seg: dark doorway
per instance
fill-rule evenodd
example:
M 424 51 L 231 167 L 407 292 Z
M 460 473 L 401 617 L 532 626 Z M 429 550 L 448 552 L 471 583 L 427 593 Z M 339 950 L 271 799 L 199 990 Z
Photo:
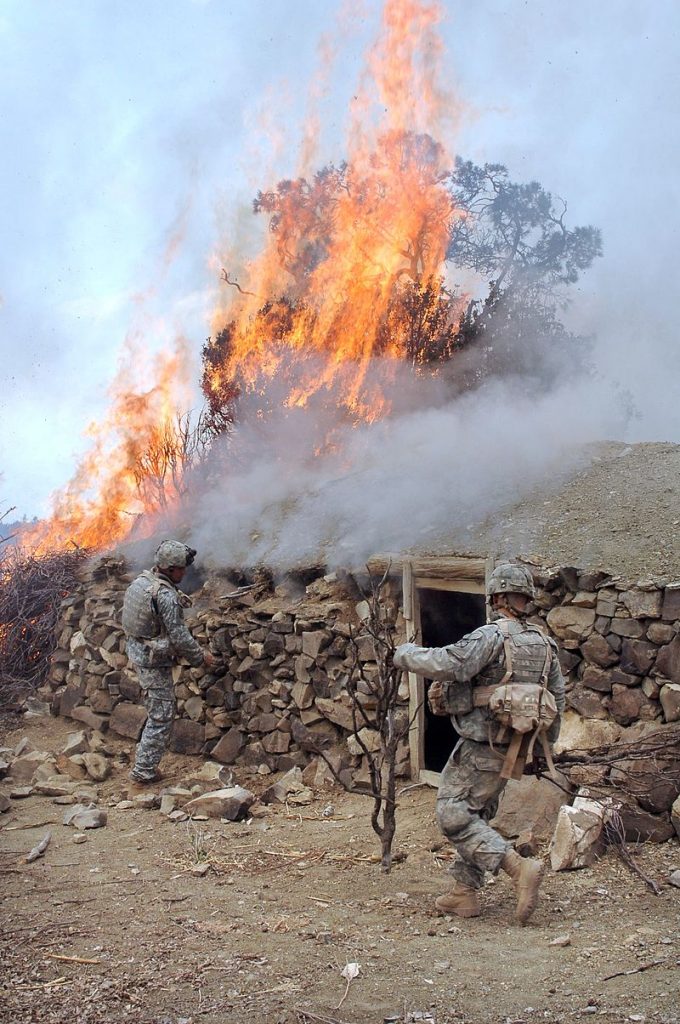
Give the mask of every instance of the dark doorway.
M 428 647 L 441 647 L 455 642 L 467 633 L 486 622 L 485 595 L 423 588 L 418 588 L 422 645 Z M 449 717 L 432 715 L 426 701 L 424 711 L 424 768 L 438 773 L 442 770 L 458 738 Z M 426 679 L 425 686 L 427 691 L 430 681 Z

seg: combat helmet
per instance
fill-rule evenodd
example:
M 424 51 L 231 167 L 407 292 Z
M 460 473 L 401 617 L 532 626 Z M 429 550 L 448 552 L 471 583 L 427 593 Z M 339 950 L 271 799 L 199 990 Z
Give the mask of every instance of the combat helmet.
M 167 539 L 161 542 L 155 553 L 154 560 L 154 565 L 160 569 L 181 568 L 185 568 L 193 563 L 197 553 L 196 550 L 179 541 Z
M 500 564 L 495 567 L 489 577 L 488 590 L 489 597 L 495 594 L 508 593 L 520 593 L 532 598 L 536 595 L 532 577 L 528 569 L 518 564 L 506 562 Z

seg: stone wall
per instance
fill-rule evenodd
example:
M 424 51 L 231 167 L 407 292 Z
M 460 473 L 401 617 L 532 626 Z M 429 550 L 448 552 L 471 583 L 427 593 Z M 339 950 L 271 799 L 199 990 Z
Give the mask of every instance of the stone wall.
M 320 747 L 338 772 L 347 772 L 346 781 L 366 781 L 366 766 L 352 737 L 352 711 L 345 687 L 354 656 L 349 629 L 356 633 L 357 655 L 367 678 L 377 670 L 371 638 L 362 634 L 356 608 L 361 597 L 351 577 L 324 575 L 305 585 L 293 581 L 275 589 L 266 577 L 242 594 L 230 578 L 211 577 L 194 596 L 194 606 L 185 613 L 185 621 L 198 641 L 223 659 L 223 667 L 211 674 L 203 668 L 177 667 L 174 671 L 177 712 L 170 747 L 177 752 L 207 755 L 225 764 L 241 763 L 264 774 L 316 762 L 320 774 L 329 770 L 315 755 Z M 64 600 L 58 648 L 53 658 L 50 675 L 54 711 L 102 731 L 109 729 L 132 740 L 138 739 L 146 718 L 135 673 L 128 667 L 120 618 L 124 592 L 131 578 L 121 560 L 103 559 L 84 575 L 80 592 Z M 385 599 L 395 619 L 398 612 L 396 584 L 389 584 Z M 405 743 L 399 754 L 399 775 L 408 774 L 408 749 Z M 359 692 L 365 689 L 365 706 L 370 710 L 371 695 L 360 681 Z M 368 730 L 365 737 L 368 744 L 374 741 Z
M 574 568 L 533 571 L 538 590 L 534 620 L 545 624 L 560 645 L 562 666 L 567 682 L 567 705 L 585 719 L 610 720 L 624 727 L 638 721 L 674 722 L 680 720 L 680 581 L 662 583 L 640 582 L 634 585 L 599 573 L 580 573 Z
M 360 594 L 351 576 L 325 575 L 304 584 L 292 581 L 274 589 L 267 577 L 240 594 L 233 578 L 211 577 L 196 594 L 186 620 L 196 638 L 224 658 L 224 668 L 215 674 L 188 667 L 175 670 L 178 712 L 171 744 L 176 751 L 209 756 L 226 764 L 239 764 L 264 774 L 313 764 L 321 774 L 328 770 L 314 755 L 320 744 L 346 780 L 365 781 L 367 769 L 351 736 L 351 713 L 346 684 L 353 656 L 349 628 L 358 635 L 358 655 L 368 677 L 376 668 L 370 637 L 361 636 Z M 567 747 L 630 739 L 631 729 L 650 730 L 680 721 L 680 582 L 632 584 L 597 573 L 581 573 L 574 568 L 533 569 L 538 591 L 532 619 L 545 625 L 558 641 L 566 680 L 568 709 L 562 739 Z M 91 567 L 78 593 L 64 601 L 58 649 L 51 668 L 54 710 L 89 725 L 137 740 L 146 719 L 138 685 L 126 662 L 120 619 L 123 593 L 131 578 L 122 562 L 105 558 Z M 646 810 L 667 813 L 679 786 L 658 787 Z M 389 582 L 386 598 L 390 613 L 399 624 L 400 579 Z M 405 743 L 400 751 L 399 772 L 408 775 L 408 753 Z

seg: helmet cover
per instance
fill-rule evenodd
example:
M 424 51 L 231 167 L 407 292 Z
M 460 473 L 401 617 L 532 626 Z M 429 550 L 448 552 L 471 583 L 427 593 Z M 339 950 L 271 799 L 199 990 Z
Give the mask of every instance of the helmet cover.
M 154 565 L 161 569 L 180 568 L 185 568 L 193 563 L 196 554 L 196 550 L 176 540 L 163 540 L 155 552 Z
M 535 589 L 531 574 L 526 567 L 513 563 L 501 563 L 495 567 L 489 577 L 488 592 L 489 597 L 495 594 L 506 593 L 516 593 L 523 594 L 531 598 L 535 597 Z

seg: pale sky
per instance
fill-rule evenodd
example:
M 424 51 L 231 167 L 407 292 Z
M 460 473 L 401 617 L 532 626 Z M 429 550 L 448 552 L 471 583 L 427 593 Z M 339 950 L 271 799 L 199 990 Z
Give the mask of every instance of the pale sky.
M 83 432 L 106 408 L 106 390 L 119 365 L 127 332 L 143 330 L 149 349 L 160 348 L 177 328 L 184 331 L 198 359 L 206 335 L 218 268 L 213 255 L 244 246 L 254 192 L 296 171 L 300 134 L 322 34 L 329 34 L 339 50 L 323 112 L 320 164 L 342 158 L 348 101 L 356 84 L 366 46 L 374 39 L 382 5 L 376 0 L 143 0 L 0 0 L 0 137 L 2 200 L 0 219 L 0 338 L 2 346 L 2 429 L 0 433 L 0 509 L 16 504 L 19 514 L 44 514 L 49 493 L 66 482 L 87 442 Z M 569 225 L 593 223 L 603 230 L 605 256 L 576 289 L 569 320 L 582 331 L 598 333 L 598 368 L 630 391 L 639 411 L 629 437 L 680 441 L 680 387 L 678 383 L 677 252 L 680 242 L 677 122 L 680 102 L 679 4 L 674 0 L 570 0 L 443 0 L 447 83 L 467 111 L 455 147 L 466 158 L 506 163 L 514 180 L 536 180 L 569 202 Z M 181 242 L 172 263 L 165 259 L 170 241 L 179 231 Z M 339 33 L 339 16 L 350 6 L 354 12 Z

